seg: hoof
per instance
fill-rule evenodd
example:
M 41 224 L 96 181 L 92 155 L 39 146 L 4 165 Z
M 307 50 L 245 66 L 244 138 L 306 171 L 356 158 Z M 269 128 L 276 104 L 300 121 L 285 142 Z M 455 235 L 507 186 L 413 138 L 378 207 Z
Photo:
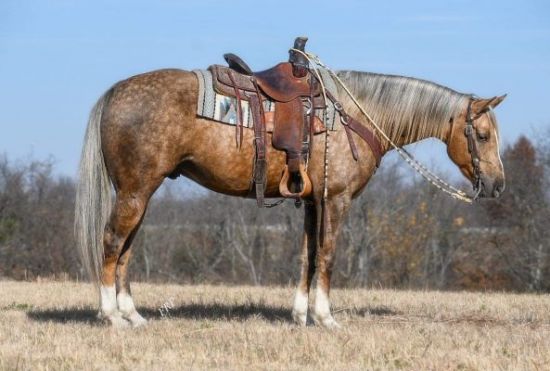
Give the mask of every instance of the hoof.
M 300 312 L 293 310 L 292 313 L 292 318 L 295 323 L 301 326 L 306 326 L 307 324 L 307 312 Z
M 123 318 L 120 312 L 115 312 L 114 314 L 106 315 L 100 312 L 97 317 L 102 321 L 107 324 L 115 328 L 126 328 L 130 327 L 130 322 Z
M 127 317 L 124 318 L 128 320 L 129 320 L 133 328 L 135 328 L 142 327 L 146 325 L 148 321 L 144 318 L 136 311 L 134 313 Z
M 321 316 L 315 316 L 314 314 L 313 318 L 314 322 L 318 325 L 331 330 L 342 329 L 341 325 L 337 322 L 335 320 L 332 316 L 332 315 L 320 317 Z

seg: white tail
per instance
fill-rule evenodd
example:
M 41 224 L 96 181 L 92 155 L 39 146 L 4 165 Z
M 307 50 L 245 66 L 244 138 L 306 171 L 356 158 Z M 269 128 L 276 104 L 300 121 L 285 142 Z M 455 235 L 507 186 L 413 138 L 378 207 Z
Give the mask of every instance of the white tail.
M 111 94 L 109 89 L 98 101 L 93 108 L 90 115 L 84 141 L 79 168 L 79 182 L 77 188 L 75 208 L 75 236 L 82 263 L 91 279 L 99 285 L 103 261 L 103 232 L 112 206 L 111 185 L 105 164 L 101 144 L 100 125 L 104 107 Z

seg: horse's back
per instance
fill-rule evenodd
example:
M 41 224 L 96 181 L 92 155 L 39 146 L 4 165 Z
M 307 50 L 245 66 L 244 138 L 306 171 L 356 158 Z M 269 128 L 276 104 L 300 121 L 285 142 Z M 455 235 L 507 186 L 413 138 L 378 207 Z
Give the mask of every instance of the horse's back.
M 111 95 L 104 117 L 108 118 L 111 112 L 115 115 L 132 110 L 136 115 L 140 115 L 144 118 L 150 117 L 155 114 L 157 119 L 160 111 L 166 115 L 169 113 L 164 111 L 170 104 L 179 103 L 178 108 L 184 111 L 177 113 L 192 115 L 196 113 L 188 108 L 194 108 L 194 104 L 197 100 L 198 86 L 196 75 L 188 71 L 177 69 L 161 69 L 133 76 L 118 82 L 111 88 Z M 177 112 L 169 112 L 173 114 Z

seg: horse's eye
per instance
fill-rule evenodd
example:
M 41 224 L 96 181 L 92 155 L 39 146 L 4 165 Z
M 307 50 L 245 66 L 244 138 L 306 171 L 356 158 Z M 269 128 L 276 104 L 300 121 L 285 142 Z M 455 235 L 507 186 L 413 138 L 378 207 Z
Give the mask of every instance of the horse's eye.
M 486 133 L 477 133 L 478 140 L 482 142 L 487 142 L 489 138 L 489 135 Z

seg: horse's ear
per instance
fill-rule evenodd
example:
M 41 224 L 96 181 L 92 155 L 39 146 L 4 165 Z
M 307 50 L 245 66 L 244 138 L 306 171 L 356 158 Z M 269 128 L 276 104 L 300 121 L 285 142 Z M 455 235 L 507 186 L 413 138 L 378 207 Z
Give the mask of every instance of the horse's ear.
M 496 96 L 492 98 L 486 99 L 475 99 L 472 103 L 472 111 L 476 117 L 488 111 L 490 108 L 494 108 L 497 106 L 506 98 L 507 94 L 500 96 Z
M 507 94 L 504 94 L 504 95 L 496 97 L 493 98 L 490 104 L 490 107 L 494 109 L 497 106 L 507 97 Z

